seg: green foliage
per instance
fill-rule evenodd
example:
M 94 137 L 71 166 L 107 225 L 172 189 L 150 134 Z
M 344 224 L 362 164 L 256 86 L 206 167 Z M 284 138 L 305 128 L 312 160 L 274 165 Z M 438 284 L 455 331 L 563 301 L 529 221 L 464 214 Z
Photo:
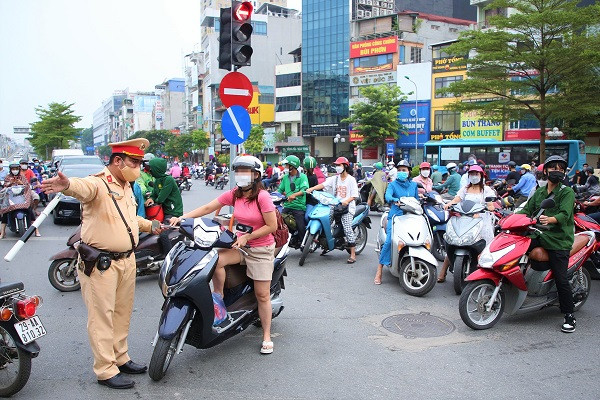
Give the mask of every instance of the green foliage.
M 148 139 L 150 146 L 146 151 L 158 156 L 166 153 L 166 145 L 171 139 L 176 136 L 168 130 L 151 130 L 149 131 L 139 131 L 137 132 L 128 139 L 130 139 L 142 137 Z
M 28 139 L 38 155 L 45 155 L 44 159 L 48 159 L 53 149 L 69 148 L 69 141 L 75 141 L 79 133 L 80 129 L 75 128 L 75 124 L 81 120 L 81 116 L 76 116 L 71 108 L 74 104 L 51 102 L 47 108 L 40 107 L 36 107 L 35 110 L 39 120 L 31 124 L 31 134 Z
M 87 152 L 86 148 L 88 147 L 92 147 L 94 146 L 93 141 L 93 127 L 83 129 L 80 134 L 81 138 L 81 149 L 85 152 L 83 153 Z
M 361 148 L 376 146 L 384 146 L 385 139 L 390 138 L 397 139 L 397 133 L 402 127 L 398 119 L 399 106 L 406 98 L 397 86 L 380 85 L 376 86 L 367 86 L 360 89 L 361 96 L 367 99 L 365 102 L 356 103 L 351 106 L 351 116 L 341 121 L 344 123 L 353 124 L 353 129 L 359 132 L 365 138 L 360 144 Z
M 479 110 L 488 118 L 499 121 L 519 120 L 528 114 L 539 121 L 542 133 L 541 137 L 540 154 L 544 156 L 546 128 L 551 128 L 550 124 L 567 120 L 576 121 L 591 115 L 596 115 L 600 106 L 600 99 L 597 95 L 598 68 L 600 64 L 600 36 L 588 27 L 600 25 L 600 5 L 577 7 L 578 2 L 566 0 L 495 0 L 488 4 L 487 9 L 512 8 L 518 11 L 507 16 L 497 15 L 489 19 L 492 28 L 485 30 L 470 30 L 461 33 L 459 41 L 446 49 L 449 54 L 461 55 L 468 54 L 468 79 L 454 83 L 449 88 L 438 90 L 438 93 L 459 93 L 464 97 L 482 101 L 454 102 L 447 108 L 459 111 Z M 568 133 L 568 125 L 557 125 Z
M 278 142 L 283 142 L 287 140 L 287 138 L 291 136 L 292 135 L 292 131 L 291 130 L 288 130 L 284 131 L 280 131 L 275 133 L 275 140 Z
M 188 155 L 189 155 L 194 147 L 194 139 L 193 135 L 189 134 L 181 134 L 183 135 L 175 136 L 171 137 L 169 141 L 165 144 L 164 152 L 169 156 L 173 157 L 184 158 L 184 155 L 187 151 Z
M 206 132 L 202 130 L 198 129 L 191 132 L 190 134 L 192 138 L 193 142 L 193 146 L 192 150 L 201 150 L 205 149 L 210 145 L 210 141 L 209 134 Z
M 98 152 L 99 156 L 103 158 L 106 157 L 110 157 L 111 153 L 112 155 L 112 150 L 110 146 L 106 145 L 107 146 L 102 146 L 98 147 Z
M 412 179 L 420 174 L 420 171 L 419 164 L 416 164 L 412 169 L 410 175 Z
M 254 155 L 256 155 L 262 152 L 264 148 L 264 129 L 259 125 L 254 125 L 251 129 L 250 134 L 248 138 L 244 143 L 244 147 L 247 153 Z
M 228 165 L 230 164 L 230 155 L 228 154 L 221 153 L 216 156 L 217 160 L 217 162 L 221 165 L 224 163 Z

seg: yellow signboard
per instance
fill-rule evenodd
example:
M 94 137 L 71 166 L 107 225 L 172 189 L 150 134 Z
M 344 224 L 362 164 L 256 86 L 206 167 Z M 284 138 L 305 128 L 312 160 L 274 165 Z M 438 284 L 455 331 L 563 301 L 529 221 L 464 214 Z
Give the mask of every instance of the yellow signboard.
M 274 104 L 260 104 L 258 99 L 259 99 L 260 92 L 256 86 L 254 86 L 254 91 L 253 98 L 251 104 L 247 108 L 251 118 L 251 123 L 254 125 L 259 125 L 265 122 L 273 122 L 275 114 L 274 108 Z
M 461 124 L 460 137 L 463 139 L 491 139 L 502 140 L 503 127 L 501 122 L 493 121 L 481 116 L 478 111 L 471 111 L 467 112 L 461 113 Z

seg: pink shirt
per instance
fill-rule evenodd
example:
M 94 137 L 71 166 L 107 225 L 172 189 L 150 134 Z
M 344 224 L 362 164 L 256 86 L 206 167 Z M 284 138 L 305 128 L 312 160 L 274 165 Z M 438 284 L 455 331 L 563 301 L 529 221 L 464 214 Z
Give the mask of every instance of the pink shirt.
M 217 200 L 223 205 L 234 206 L 234 217 L 239 223 L 251 226 L 254 232 L 266 224 L 261 213 L 271 212 L 275 211 L 275 207 L 270 197 L 269 193 L 265 190 L 260 190 L 258 198 L 258 202 L 260 202 L 260 210 L 256 201 L 248 202 L 245 198 L 234 199 L 234 189 L 220 195 Z M 271 245 L 275 242 L 272 234 L 269 234 L 260 238 L 254 239 L 247 243 L 252 247 L 258 247 Z M 243 232 L 237 232 L 238 236 L 242 236 Z
M 413 182 L 420 182 L 425 187 L 424 189 L 418 188 L 419 193 L 422 194 L 430 192 L 433 190 L 433 182 L 431 178 L 425 178 L 421 175 L 419 174 L 418 176 L 413 178 Z

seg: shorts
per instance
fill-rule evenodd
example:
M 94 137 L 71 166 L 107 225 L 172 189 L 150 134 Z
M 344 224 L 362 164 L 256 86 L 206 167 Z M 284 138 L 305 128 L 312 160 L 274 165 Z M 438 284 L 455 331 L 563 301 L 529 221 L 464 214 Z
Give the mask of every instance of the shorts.
M 240 252 L 241 260 L 240 265 L 247 265 L 246 275 L 250 278 L 256 281 L 271 281 L 274 267 L 274 254 L 275 244 L 270 244 L 272 245 L 249 248 L 245 248 L 244 250 L 248 255 Z

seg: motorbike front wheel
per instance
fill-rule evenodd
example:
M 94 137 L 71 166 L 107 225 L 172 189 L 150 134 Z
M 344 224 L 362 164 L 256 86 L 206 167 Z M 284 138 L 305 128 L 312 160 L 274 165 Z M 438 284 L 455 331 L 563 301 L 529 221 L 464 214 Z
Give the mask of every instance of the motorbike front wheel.
M 164 377 L 172 359 L 175 354 L 181 333 L 174 336 L 170 341 L 159 337 L 155 346 L 153 352 L 149 366 L 148 373 L 152 380 L 159 381 Z
M 465 279 L 469 275 L 470 271 L 470 262 L 471 264 L 470 256 L 466 255 L 461 256 L 456 256 L 454 261 L 453 270 L 453 284 L 456 295 L 460 295 L 466 283 Z
M 17 227 L 16 225 L 17 232 L 16 232 L 19 236 L 23 234 L 25 231 L 25 220 L 23 219 L 17 219 Z
M 437 280 L 437 276 L 436 267 L 423 260 L 416 258 L 414 260 L 415 268 L 413 272 L 410 257 L 406 257 L 402 262 L 400 269 L 399 281 L 401 286 L 408 294 L 419 297 L 425 295 L 433 289 Z
M 48 278 L 52 286 L 59 291 L 64 292 L 76 291 L 80 289 L 80 283 L 78 278 L 77 263 L 77 259 L 62 258 L 62 259 L 54 260 L 51 264 L 48 271 Z
M 299 260 L 299 266 L 303 266 L 306 259 L 313 246 L 314 236 L 314 234 L 308 233 L 307 235 L 307 239 L 305 243 L 304 247 L 302 250 L 301 256 Z
M 439 261 L 444 261 L 446 256 L 446 253 L 443 236 L 443 232 L 437 230 L 434 234 L 434 243 L 433 252 L 432 252 L 435 258 Z
M 494 326 L 498 321 L 502 315 L 505 302 L 505 297 L 504 292 L 500 291 L 494 303 L 489 311 L 486 310 L 486 304 L 490 299 L 496 287 L 496 285 L 490 280 L 484 280 L 469 282 L 464 288 L 459 301 L 459 311 L 461 318 L 466 325 L 473 329 L 478 330 L 488 329 Z
M 0 326 L 0 397 L 8 397 L 13 395 L 20 391 L 25 385 L 29 378 L 31 370 L 31 355 L 16 346 L 16 339 L 9 332 Z

